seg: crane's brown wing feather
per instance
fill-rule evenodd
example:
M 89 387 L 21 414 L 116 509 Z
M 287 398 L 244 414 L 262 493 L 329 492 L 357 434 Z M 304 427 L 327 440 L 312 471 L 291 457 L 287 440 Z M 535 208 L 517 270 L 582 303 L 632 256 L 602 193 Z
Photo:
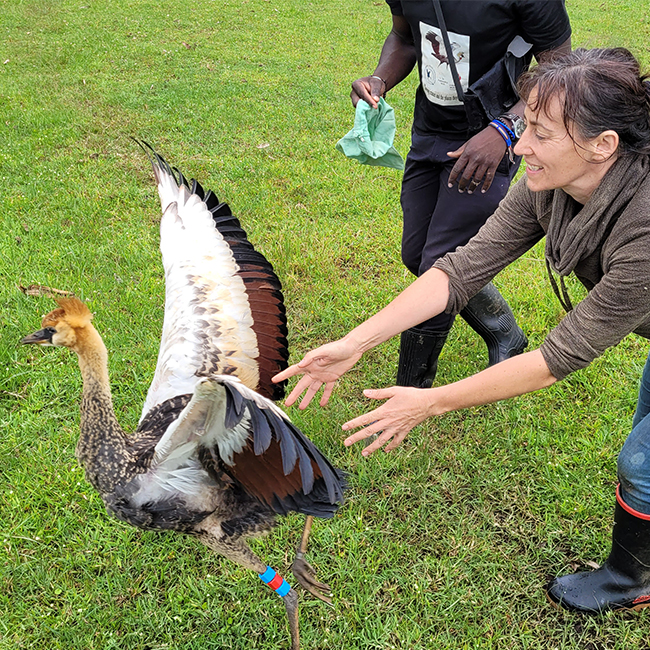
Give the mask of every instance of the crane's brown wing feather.
M 284 398 L 286 383 L 274 384 L 270 378 L 288 367 L 287 321 L 281 284 L 271 265 L 262 254 L 255 250 L 247 238 L 247 234 L 226 203 L 220 202 L 212 191 L 205 191 L 198 181 L 194 179 L 186 185 L 204 201 L 212 215 L 217 228 L 229 245 L 239 268 L 238 273 L 245 283 L 250 306 L 253 317 L 253 330 L 258 337 L 260 373 L 258 392 L 269 399 L 278 400 Z M 262 337 L 261 334 L 270 334 L 271 329 L 274 333 L 269 337 Z

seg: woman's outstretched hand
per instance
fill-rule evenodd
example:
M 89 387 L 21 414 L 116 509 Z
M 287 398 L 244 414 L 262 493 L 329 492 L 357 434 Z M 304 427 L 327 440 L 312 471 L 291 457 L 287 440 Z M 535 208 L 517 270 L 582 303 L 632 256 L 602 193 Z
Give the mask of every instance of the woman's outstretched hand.
M 291 366 L 273 377 L 271 381 L 279 382 L 299 374 L 304 374 L 286 400 L 284 405 L 291 406 L 296 402 L 304 391 L 305 395 L 299 405 L 300 410 L 306 408 L 324 383 L 325 387 L 320 402 L 321 407 L 326 405 L 332 392 L 335 382 L 358 361 L 362 353 L 352 341 L 345 338 L 322 346 L 306 354 L 300 362 Z
M 384 404 L 375 409 L 344 424 L 342 428 L 345 432 L 360 427 L 364 428 L 349 436 L 344 442 L 345 446 L 350 446 L 375 434 L 379 434 L 377 438 L 361 452 L 366 457 L 389 442 L 384 451 L 389 452 L 396 448 L 413 428 L 433 414 L 432 390 L 407 387 L 394 386 L 390 388 L 375 390 L 364 390 L 364 396 L 372 399 L 387 400 Z

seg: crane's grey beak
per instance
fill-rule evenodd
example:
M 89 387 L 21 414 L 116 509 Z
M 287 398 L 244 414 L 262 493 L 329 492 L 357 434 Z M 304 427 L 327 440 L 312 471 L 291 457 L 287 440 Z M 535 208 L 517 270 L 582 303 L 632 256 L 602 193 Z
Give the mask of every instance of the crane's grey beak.
M 52 345 L 52 337 L 55 332 L 54 328 L 44 328 L 29 335 L 20 340 L 21 344 L 31 344 Z

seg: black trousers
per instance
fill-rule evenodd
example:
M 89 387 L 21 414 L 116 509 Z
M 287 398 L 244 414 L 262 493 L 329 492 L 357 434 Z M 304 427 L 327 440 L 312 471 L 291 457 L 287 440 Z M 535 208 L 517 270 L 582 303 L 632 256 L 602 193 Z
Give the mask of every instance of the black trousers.
M 452 188 L 448 188 L 448 178 L 456 160 L 447 156 L 447 152 L 457 150 L 467 139 L 453 139 L 437 135 L 420 135 L 413 130 L 411 148 L 406 160 L 401 193 L 401 202 L 403 213 L 402 259 L 409 271 L 418 277 L 430 268 L 439 258 L 465 244 L 476 234 L 504 197 L 519 166 L 519 157 L 513 165 L 506 154 L 500 163 L 489 191 L 483 194 L 480 187 L 472 194 L 458 192 L 457 184 Z M 453 323 L 453 316 L 443 313 L 418 326 L 433 331 L 448 331 Z

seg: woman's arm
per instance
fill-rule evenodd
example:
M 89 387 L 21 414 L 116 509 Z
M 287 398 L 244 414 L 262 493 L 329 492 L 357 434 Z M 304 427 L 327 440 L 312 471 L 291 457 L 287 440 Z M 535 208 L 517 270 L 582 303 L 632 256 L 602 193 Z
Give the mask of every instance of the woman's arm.
M 343 443 L 348 446 L 375 434 L 379 434 L 376 440 L 361 452 L 366 456 L 389 443 L 384 451 L 390 452 L 399 445 L 413 427 L 430 417 L 453 411 L 494 402 L 542 389 L 555 383 L 556 379 L 551 373 L 540 351 L 535 350 L 502 362 L 463 380 L 445 386 L 429 389 L 398 387 L 364 391 L 364 395 L 372 399 L 388 399 L 385 403 L 377 408 L 344 424 L 342 430 L 347 431 L 360 427 L 364 427 L 347 438 Z
M 466 302 L 502 269 L 529 249 L 543 236 L 544 232 L 537 219 L 531 196 L 524 183 L 520 181 L 512 188 L 495 213 L 468 244 L 447 255 L 400 294 L 386 307 L 339 340 L 320 347 L 308 353 L 301 361 L 275 376 L 273 380 L 277 382 L 299 374 L 304 374 L 287 399 L 286 406 L 292 406 L 304 392 L 300 408 L 306 408 L 320 388 L 326 385 L 320 403 L 323 407 L 328 401 L 335 381 L 354 365 L 364 352 L 397 334 L 442 312 L 449 307 L 457 314 Z
M 449 300 L 449 280 L 447 274 L 437 269 L 430 269 L 416 280 L 383 309 L 350 332 L 340 340 L 322 346 L 306 354 L 302 360 L 273 377 L 274 382 L 282 381 L 298 374 L 304 374 L 285 402 L 289 407 L 305 392 L 299 408 L 305 409 L 324 383 L 325 389 L 319 405 L 324 406 L 329 400 L 335 381 L 354 365 L 364 352 L 387 340 L 393 336 L 444 311 Z

